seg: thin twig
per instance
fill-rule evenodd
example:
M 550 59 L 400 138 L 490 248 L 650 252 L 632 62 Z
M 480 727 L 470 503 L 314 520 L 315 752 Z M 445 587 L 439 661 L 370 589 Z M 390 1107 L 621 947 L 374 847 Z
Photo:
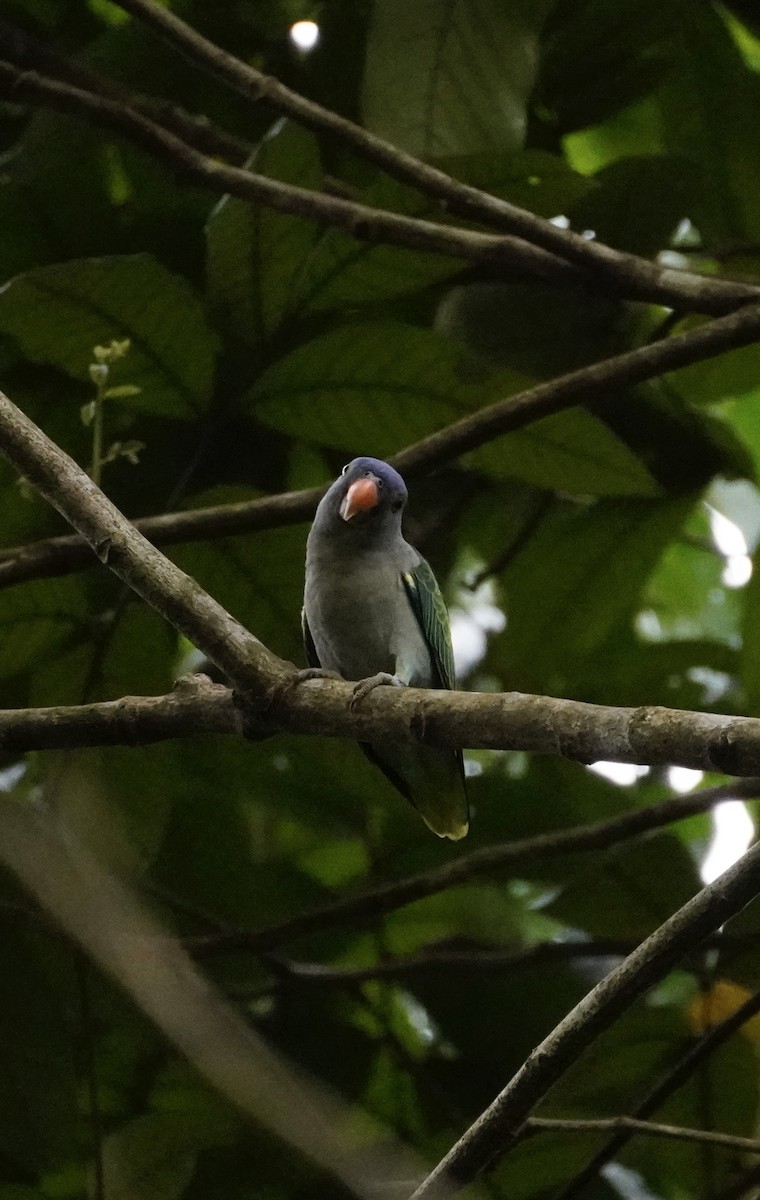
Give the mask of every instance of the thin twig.
M 546 1131 L 571 1133 L 624 1131 L 629 1134 L 639 1133 L 650 1136 L 711 1146 L 760 1155 L 760 1141 L 735 1135 L 644 1121 L 626 1116 L 608 1118 L 590 1119 L 569 1119 L 529 1117 L 524 1126 L 529 1133 Z
M 596 939 L 583 941 L 547 942 L 530 946 L 465 950 L 440 949 L 401 958 L 388 958 L 364 967 L 341 967 L 315 962 L 307 962 L 277 957 L 276 962 L 288 977 L 307 984 L 324 985 L 341 985 L 345 983 L 360 983 L 382 979 L 398 980 L 438 972 L 462 971 L 497 972 L 581 959 L 624 957 L 635 948 L 636 943 L 620 939 Z
M 701 1064 L 748 1021 L 760 1011 L 760 990 L 750 997 L 728 1017 L 711 1028 L 692 1044 L 677 1063 L 664 1074 L 635 1108 L 631 1115 L 634 1119 L 643 1120 L 648 1118 L 676 1091 L 690 1078 Z M 621 1129 L 606 1142 L 583 1169 L 558 1192 L 554 1200 L 573 1200 L 582 1193 L 586 1185 L 595 1180 L 601 1168 L 617 1155 L 629 1140 L 631 1135 L 629 1131 Z
M 380 979 L 403 980 L 429 974 L 458 972 L 488 974 L 583 960 L 623 958 L 633 951 L 638 943 L 630 940 L 609 938 L 546 942 L 528 946 L 469 949 L 453 949 L 441 948 L 399 958 L 390 957 L 362 967 L 341 967 L 323 963 L 289 959 L 279 955 L 267 955 L 267 961 L 275 965 L 280 978 L 283 972 L 288 978 L 307 984 L 331 986 L 349 983 L 362 983 Z M 704 940 L 701 949 L 712 948 L 716 949 L 757 947 L 758 938 L 732 938 L 722 932 Z

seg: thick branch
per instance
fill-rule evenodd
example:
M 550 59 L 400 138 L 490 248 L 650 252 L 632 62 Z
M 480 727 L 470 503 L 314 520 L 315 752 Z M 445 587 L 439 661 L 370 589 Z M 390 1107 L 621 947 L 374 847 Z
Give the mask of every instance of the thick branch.
M 50 707 L 16 710 L 0 710 L 0 750 L 15 752 L 46 749 L 67 749 L 114 745 L 145 745 L 169 739 L 211 733 L 218 734 L 240 732 L 240 714 L 231 692 L 224 686 L 212 683 L 204 674 L 179 679 L 172 694 L 155 697 L 125 697 L 118 700 L 72 706 Z
M 534 1107 L 543 1099 L 583 1051 L 647 990 L 665 976 L 685 954 L 757 896 L 760 865 L 760 844 L 756 844 L 728 871 L 683 906 L 576 1005 L 532 1053 L 507 1086 L 458 1141 L 414 1194 L 413 1200 L 429 1200 L 433 1196 L 450 1195 L 451 1186 L 464 1186 L 508 1148 Z
M 276 78 L 266 76 L 199 34 L 171 11 L 149 0 L 114 0 L 122 8 L 150 26 L 189 59 L 213 73 L 237 91 L 255 101 L 264 101 L 307 127 L 339 137 L 358 154 L 384 169 L 388 174 L 443 202 L 448 210 L 512 234 L 553 255 L 586 269 L 632 298 L 655 300 L 655 291 L 661 303 L 716 314 L 732 310 L 742 300 L 757 296 L 757 288 L 669 270 L 552 225 L 549 221 L 451 177 L 362 128 L 285 87 Z
M 393 456 L 391 462 L 409 478 L 430 470 L 507 433 L 523 428 L 538 420 L 614 389 L 628 387 L 760 339 L 760 306 L 752 306 L 693 330 L 595 363 L 508 397 L 446 426 Z M 324 491 L 320 487 L 234 504 L 140 518 L 134 526 L 155 545 L 164 545 L 288 525 L 309 519 Z M 0 550 L 0 588 L 36 578 L 63 575 L 92 563 L 89 548 L 78 538 L 69 536 L 42 540 L 25 546 Z
M 375 739 L 475 748 L 518 750 L 560 756 L 585 763 L 604 760 L 653 765 L 678 765 L 738 776 L 760 775 L 760 719 L 655 707 L 617 708 L 564 699 L 509 693 L 451 692 L 427 689 L 377 689 L 352 710 L 352 684 L 336 680 L 312 680 L 290 688 L 295 668 L 270 653 L 227 614 L 191 580 L 156 552 L 160 573 L 155 584 L 147 585 L 129 557 L 143 541 L 136 532 L 127 551 L 119 533 L 102 535 L 101 549 L 112 569 L 179 629 L 194 629 L 186 635 L 210 642 L 204 621 L 214 619 L 239 640 L 238 653 L 257 654 L 261 663 L 257 678 L 278 694 L 247 703 L 242 717 L 247 736 L 257 739 L 281 732 L 342 737 L 360 741 Z M 30 749 L 94 745 L 100 737 L 107 745 L 182 736 L 202 728 L 217 732 L 239 733 L 240 721 L 226 688 L 186 684 L 183 693 L 151 698 L 136 697 L 79 707 L 8 710 L 0 714 L 0 746 Z M 227 651 L 222 669 L 235 670 L 234 656 Z M 220 635 L 212 633 L 214 647 Z

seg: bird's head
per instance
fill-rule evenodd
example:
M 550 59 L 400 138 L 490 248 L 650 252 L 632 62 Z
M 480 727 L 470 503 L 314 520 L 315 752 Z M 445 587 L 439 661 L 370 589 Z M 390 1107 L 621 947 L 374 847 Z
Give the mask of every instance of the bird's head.
M 406 485 L 400 475 L 388 464 L 375 458 L 360 457 L 347 464 L 329 492 L 333 507 L 341 521 L 354 528 L 365 528 L 393 525 L 400 526 L 402 511 L 407 499 Z

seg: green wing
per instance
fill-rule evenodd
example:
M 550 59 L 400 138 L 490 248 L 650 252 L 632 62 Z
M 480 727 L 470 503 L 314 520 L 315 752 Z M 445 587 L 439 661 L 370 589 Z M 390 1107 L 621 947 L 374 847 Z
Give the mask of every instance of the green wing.
M 444 600 L 434 574 L 427 562 L 423 558 L 418 566 L 402 575 L 406 591 L 428 647 L 439 681 L 438 687 L 454 689 L 456 685 L 455 669 L 448 614 Z
M 305 608 L 301 609 L 301 623 L 304 649 L 307 661 L 310 667 L 315 668 L 320 668 L 321 666 L 307 621 Z

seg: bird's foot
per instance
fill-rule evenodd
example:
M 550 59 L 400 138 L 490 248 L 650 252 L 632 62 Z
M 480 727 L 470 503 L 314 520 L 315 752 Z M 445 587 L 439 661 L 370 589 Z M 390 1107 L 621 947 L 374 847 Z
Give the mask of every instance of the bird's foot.
M 372 690 L 379 686 L 386 686 L 403 687 L 407 685 L 399 676 L 385 672 L 381 672 L 358 682 L 354 687 L 350 706 L 352 710 L 358 706 Z

